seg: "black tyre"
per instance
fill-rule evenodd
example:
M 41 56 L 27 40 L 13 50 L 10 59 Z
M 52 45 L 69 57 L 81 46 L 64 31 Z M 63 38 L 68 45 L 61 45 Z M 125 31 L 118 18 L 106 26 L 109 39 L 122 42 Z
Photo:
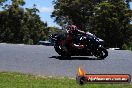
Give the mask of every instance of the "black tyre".
M 101 47 L 97 49 L 98 50 L 94 52 L 94 56 L 100 59 L 103 59 L 107 57 L 108 55 L 108 51 L 103 47 Z
M 57 45 L 54 46 L 56 52 L 63 57 L 67 57 L 70 58 L 71 56 L 71 55 L 62 49 L 61 46 Z
M 64 52 L 62 48 L 58 45 L 54 45 L 54 48 L 57 53 L 62 56 L 64 56 Z

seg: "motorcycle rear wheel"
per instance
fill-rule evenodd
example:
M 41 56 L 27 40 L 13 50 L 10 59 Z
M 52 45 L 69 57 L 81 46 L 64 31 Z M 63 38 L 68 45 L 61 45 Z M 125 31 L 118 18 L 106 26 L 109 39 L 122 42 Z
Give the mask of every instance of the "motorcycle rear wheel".
M 58 45 L 54 45 L 54 48 L 56 52 L 60 55 L 64 57 L 71 57 L 71 55 L 70 55 L 61 48 L 62 47 Z
M 97 49 L 98 50 L 94 52 L 94 56 L 100 59 L 103 59 L 107 57 L 108 55 L 108 51 L 103 47 L 101 47 Z

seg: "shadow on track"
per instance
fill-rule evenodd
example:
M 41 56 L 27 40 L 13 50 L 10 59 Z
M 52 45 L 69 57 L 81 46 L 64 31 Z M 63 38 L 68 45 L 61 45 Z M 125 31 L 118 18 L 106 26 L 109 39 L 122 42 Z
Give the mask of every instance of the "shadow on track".
M 57 56 L 53 56 L 48 58 L 54 58 L 60 60 L 102 60 L 104 59 L 95 58 L 91 57 L 93 58 L 89 57 L 87 57 L 83 56 L 85 57 L 80 56 L 72 57 L 67 57 Z

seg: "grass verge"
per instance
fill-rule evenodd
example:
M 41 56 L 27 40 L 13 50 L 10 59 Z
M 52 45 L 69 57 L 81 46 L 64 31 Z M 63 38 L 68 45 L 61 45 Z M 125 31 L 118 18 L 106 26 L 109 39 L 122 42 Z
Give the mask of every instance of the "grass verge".
M 81 86 L 77 84 L 76 85 L 76 81 L 75 79 L 61 78 L 54 78 L 42 77 L 30 75 L 18 73 L 2 72 L 0 72 L 0 88 L 132 88 L 132 85 L 130 84 L 88 84 Z

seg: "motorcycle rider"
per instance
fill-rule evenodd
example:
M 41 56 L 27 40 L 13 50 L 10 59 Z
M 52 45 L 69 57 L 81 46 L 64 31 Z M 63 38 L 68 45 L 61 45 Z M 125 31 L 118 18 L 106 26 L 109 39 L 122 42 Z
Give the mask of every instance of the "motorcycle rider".
M 77 34 L 82 34 L 87 35 L 87 33 L 83 31 L 79 30 L 78 29 L 75 25 L 71 25 L 67 26 L 66 30 L 67 28 L 67 35 L 65 40 L 62 46 L 63 49 L 67 52 L 68 52 L 68 48 L 67 50 L 68 47 L 69 49 L 72 48 L 76 48 L 80 49 L 84 48 L 84 45 L 80 44 L 78 45 L 73 43 L 73 36 Z

